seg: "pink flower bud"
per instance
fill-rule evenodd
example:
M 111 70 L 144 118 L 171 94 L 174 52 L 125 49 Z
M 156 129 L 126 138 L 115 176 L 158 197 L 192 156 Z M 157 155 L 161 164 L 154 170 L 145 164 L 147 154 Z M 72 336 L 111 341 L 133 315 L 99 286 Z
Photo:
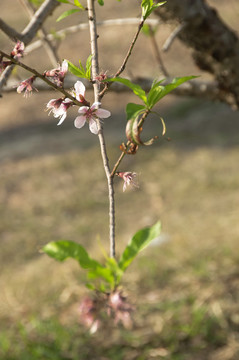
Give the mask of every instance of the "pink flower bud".
M 11 56 L 13 57 L 15 56 L 19 58 L 23 57 L 23 55 L 25 47 L 23 42 L 19 41 L 18 41 L 15 46 L 12 52 L 11 51 Z
M 123 191 L 124 192 L 126 190 L 127 186 L 132 186 L 130 187 L 138 188 L 139 186 L 135 180 L 136 176 L 137 178 L 137 173 L 133 172 L 117 172 L 116 175 L 120 177 L 124 180 Z
M 31 77 L 21 82 L 19 86 L 17 88 L 17 92 L 20 93 L 24 91 L 24 96 L 26 97 L 30 95 L 31 95 L 31 94 L 34 88 L 37 92 L 37 89 L 32 86 L 33 83 L 36 77 L 34 76 Z

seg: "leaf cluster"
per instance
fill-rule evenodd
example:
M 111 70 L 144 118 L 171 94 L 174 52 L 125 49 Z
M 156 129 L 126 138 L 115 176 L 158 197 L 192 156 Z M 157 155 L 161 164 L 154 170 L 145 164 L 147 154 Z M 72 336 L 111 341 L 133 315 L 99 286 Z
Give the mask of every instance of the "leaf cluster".
M 133 236 L 120 257 L 119 261 L 113 258 L 106 257 L 105 265 L 103 265 L 96 260 L 91 258 L 83 246 L 75 242 L 67 240 L 62 240 L 51 242 L 44 246 L 42 250 L 48 255 L 56 260 L 61 261 L 71 258 L 77 261 L 82 269 L 86 270 L 88 279 L 86 286 L 91 289 L 96 289 L 103 292 L 113 290 L 118 286 L 125 271 L 138 254 L 144 249 L 156 238 L 160 235 L 161 229 L 160 221 L 153 225 L 153 226 L 144 228 L 140 230 Z M 95 280 L 99 280 L 96 285 Z

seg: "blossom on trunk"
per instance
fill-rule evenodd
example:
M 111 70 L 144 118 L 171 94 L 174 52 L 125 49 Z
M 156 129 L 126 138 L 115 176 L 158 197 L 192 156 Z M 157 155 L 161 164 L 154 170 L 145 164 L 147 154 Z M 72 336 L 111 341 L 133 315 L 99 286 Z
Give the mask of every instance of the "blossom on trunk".
M 82 128 L 85 124 L 87 122 L 89 123 L 89 127 L 90 131 L 94 134 L 98 134 L 98 129 L 96 120 L 99 119 L 104 118 L 108 118 L 111 114 L 108 110 L 102 109 L 97 107 L 101 104 L 98 102 L 94 102 L 91 107 L 87 106 L 80 107 L 78 111 L 80 115 L 75 118 L 74 124 L 76 128 Z
M 132 186 L 130 187 L 138 188 L 139 186 L 135 179 L 137 175 L 137 173 L 133 172 L 117 172 L 116 175 L 120 177 L 124 180 L 123 189 L 123 193 L 126 190 L 127 186 Z
M 37 92 L 37 89 L 33 87 L 33 83 L 36 77 L 34 76 L 31 77 L 25 80 L 23 80 L 17 88 L 17 92 L 20 93 L 24 91 L 24 95 L 25 97 L 30 96 L 34 88 Z
M 46 77 L 50 77 L 53 78 L 54 83 L 58 86 L 61 87 L 63 86 L 64 79 L 66 74 L 68 70 L 68 63 L 65 59 L 60 66 L 58 63 L 58 67 L 51 70 L 45 71 L 44 74 Z
M 60 119 L 57 125 L 61 125 L 65 119 L 67 115 L 67 111 L 68 109 L 73 103 L 70 99 L 66 98 L 67 99 L 58 98 L 60 99 L 52 99 L 48 102 L 46 106 L 47 110 L 49 110 L 49 115 L 52 111 L 54 117 Z
M 23 57 L 23 55 L 25 47 L 23 42 L 19 41 L 17 41 L 17 42 L 12 52 L 11 51 L 11 56 L 13 57 L 17 56 L 15 57 L 19 58 Z

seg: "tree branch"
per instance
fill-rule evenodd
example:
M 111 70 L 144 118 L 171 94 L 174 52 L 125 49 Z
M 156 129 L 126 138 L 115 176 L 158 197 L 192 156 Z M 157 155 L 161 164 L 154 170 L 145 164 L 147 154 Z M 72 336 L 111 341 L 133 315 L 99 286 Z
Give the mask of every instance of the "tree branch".
M 26 46 L 33 39 L 37 32 L 41 27 L 43 23 L 46 19 L 60 3 L 56 0 L 45 0 L 45 2 L 41 5 L 32 18 L 29 23 L 17 39 L 21 40 Z M 5 84 L 11 73 L 14 67 L 12 64 L 11 66 L 7 67 L 3 73 L 1 74 L 0 81 L 0 91 Z M 2 24 L 3 26 L 3 21 Z
M 55 66 L 59 63 L 60 59 L 55 48 L 47 38 L 47 33 L 43 25 L 42 25 L 38 32 L 41 40 L 40 40 L 53 66 Z M 31 19 L 35 12 L 35 9 L 32 3 L 28 2 L 28 0 L 19 0 L 22 5 L 26 10 L 26 11 Z
M 192 49 L 192 55 L 195 62 L 198 67 L 203 70 L 213 74 L 215 81 L 218 85 L 218 92 L 220 100 L 228 104 L 233 108 L 239 108 L 239 38 L 221 19 L 215 10 L 208 5 L 205 0 L 170 0 L 162 7 L 155 12 L 163 21 L 167 22 L 172 20 L 184 25 L 176 35 L 179 39 Z M 223 93 L 224 97 L 219 95 Z

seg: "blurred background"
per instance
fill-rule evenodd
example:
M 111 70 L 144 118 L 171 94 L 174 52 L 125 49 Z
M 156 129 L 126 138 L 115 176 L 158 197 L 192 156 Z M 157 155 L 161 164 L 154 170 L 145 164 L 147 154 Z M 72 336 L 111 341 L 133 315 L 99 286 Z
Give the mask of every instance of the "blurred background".
M 132 235 L 140 228 L 151 225 L 159 219 L 162 223 L 162 234 L 160 240 L 147 249 L 128 270 L 124 278 L 124 286 L 130 302 L 135 306 L 133 329 L 127 330 L 108 323 L 96 334 L 90 336 L 79 320 L 79 304 L 87 293 L 84 274 L 74 262 L 57 263 L 39 251 L 49 241 L 61 239 L 74 240 L 84 245 L 93 257 L 103 260 L 100 242 L 108 252 L 108 201 L 106 180 L 102 165 L 97 137 L 90 133 L 87 126 L 79 130 L 73 127 L 76 109 L 70 109 L 68 117 L 60 127 L 56 126 L 57 120 L 45 112 L 46 103 L 57 95 L 52 91 L 35 92 L 28 99 L 15 92 L 3 93 L 0 103 L 0 228 L 1 237 L 0 266 L 0 358 L 5 360 L 92 359 L 109 360 L 153 359 L 184 360 L 237 360 L 239 356 L 239 256 L 238 251 L 239 223 L 238 133 L 239 129 L 238 113 L 223 104 L 185 97 L 166 96 L 156 109 L 165 120 L 170 143 L 161 138 L 150 147 L 140 148 L 136 156 L 126 156 L 119 170 L 138 172 L 140 189 L 123 193 L 121 179 L 116 179 L 117 252 L 118 256 Z M 120 66 L 136 30 L 136 25 L 99 27 L 100 69 L 111 76 Z M 125 105 L 139 100 L 130 93 L 118 93 L 111 91 L 103 99 L 102 107 L 111 111 L 112 116 L 103 123 L 111 167 L 120 155 L 119 145 L 125 140 Z M 161 75 L 149 38 L 141 34 L 125 72 L 124 76 L 156 78 Z M 201 80 L 210 79 L 209 75 L 200 71 L 193 63 L 189 50 L 176 39 L 169 51 L 161 54 L 170 76 L 201 75 Z M 90 52 L 88 30 L 82 30 L 74 34 L 68 35 L 62 40 L 58 50 L 60 59 L 66 58 L 77 65 L 79 58 L 84 64 Z M 97 6 L 98 20 L 140 17 L 140 1 L 123 1 L 107 0 L 104 7 Z M 21 1 L 1 0 L 1 18 L 18 31 L 22 31 L 29 21 L 28 15 Z M 216 7 L 221 17 L 229 26 L 238 31 L 239 3 L 235 0 L 210 0 L 209 4 Z M 63 3 L 45 23 L 46 31 L 54 33 L 61 29 L 88 20 L 85 13 L 75 14 L 59 22 L 55 20 L 68 7 Z M 42 72 L 53 67 L 43 48 L 26 54 L 23 62 Z M 145 138 L 162 132 L 161 124 L 153 115 L 144 129 Z M 174 27 L 162 24 L 155 35 L 160 50 Z M 0 31 L 1 50 L 10 53 L 14 44 Z M 15 85 L 30 75 L 17 68 L 11 78 Z M 89 100 L 93 101 L 93 93 L 88 90 Z

